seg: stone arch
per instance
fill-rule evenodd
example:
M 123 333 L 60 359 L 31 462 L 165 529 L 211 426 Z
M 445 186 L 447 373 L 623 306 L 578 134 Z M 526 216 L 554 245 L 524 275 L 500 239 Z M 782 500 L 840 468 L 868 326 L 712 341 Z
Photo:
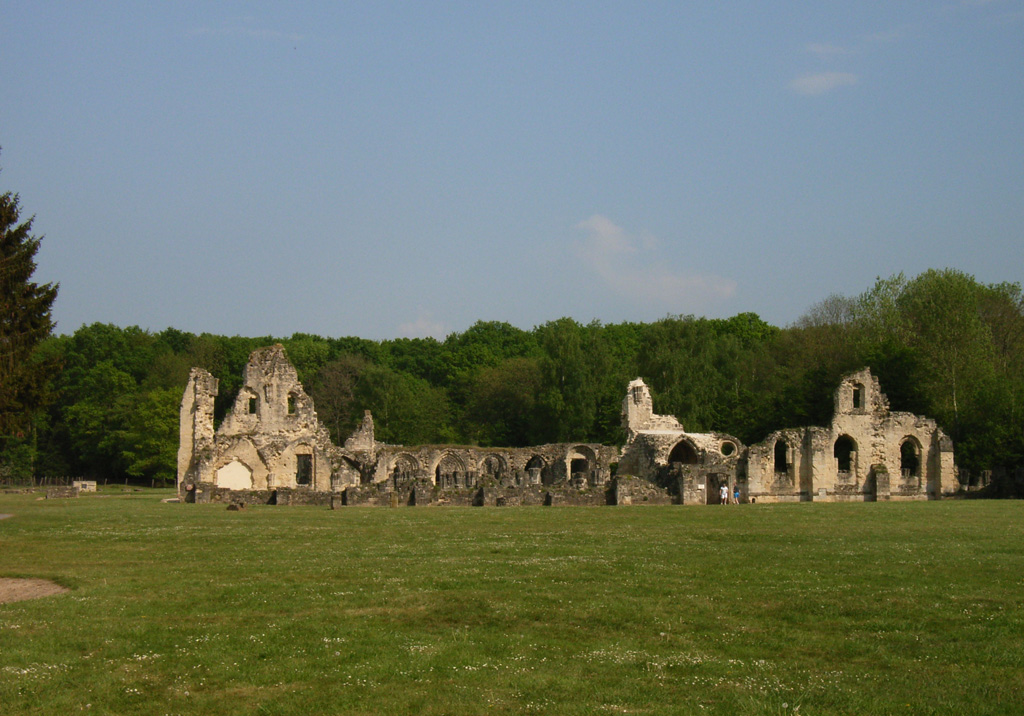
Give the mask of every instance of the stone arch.
M 687 464 L 697 464 L 700 462 L 699 453 L 694 444 L 686 438 L 682 438 L 676 444 L 669 453 L 668 464 L 678 463 Z
M 420 464 L 416 457 L 408 453 L 400 453 L 392 458 L 391 462 L 390 477 L 396 489 L 401 487 L 408 482 L 416 478 L 420 470 Z
M 469 474 L 463 459 L 454 452 L 446 451 L 439 459 L 434 470 L 435 476 L 435 484 L 442 488 L 455 487 L 471 487 Z
M 214 481 L 217 485 L 217 472 L 233 461 L 239 461 L 248 468 L 250 473 L 250 486 L 243 489 L 266 489 L 269 476 L 269 464 L 251 440 L 246 437 L 231 440 L 219 450 L 219 455 L 214 464 Z
M 404 474 L 413 475 L 420 470 L 419 462 L 416 457 L 408 453 L 401 453 L 392 458 L 391 469 L 391 474 Z
M 922 475 L 922 448 L 919 442 L 914 436 L 908 435 L 903 438 L 900 443 L 900 472 L 903 480 L 919 479 Z
M 500 479 L 507 475 L 508 471 L 508 465 L 506 460 L 499 455 L 491 453 L 485 456 L 478 465 L 478 472 L 482 475 L 495 479 Z
M 545 484 L 544 477 L 547 466 L 544 458 L 539 455 L 535 454 L 526 462 L 525 469 L 528 484 L 535 485 Z
M 566 454 L 566 472 L 570 480 L 580 486 L 590 481 L 590 475 L 597 467 L 597 457 L 592 449 L 584 445 L 578 445 L 571 448 Z
M 253 486 L 253 470 L 248 464 L 236 457 L 233 457 L 215 471 L 215 486 L 233 490 L 250 490 Z
M 854 475 L 856 471 L 856 463 L 857 445 L 855 440 L 848 435 L 844 434 L 838 437 L 834 443 L 833 454 L 836 461 L 836 466 L 840 479 L 851 479 Z
M 789 467 L 789 462 L 788 455 L 789 447 L 787 443 L 783 438 L 778 438 L 775 443 L 773 453 L 773 471 L 778 474 L 781 473 L 788 473 Z

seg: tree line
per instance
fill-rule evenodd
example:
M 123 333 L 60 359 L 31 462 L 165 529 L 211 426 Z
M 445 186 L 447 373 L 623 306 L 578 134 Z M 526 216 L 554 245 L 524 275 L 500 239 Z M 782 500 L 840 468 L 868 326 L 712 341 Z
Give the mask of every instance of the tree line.
M 815 305 L 794 325 L 780 329 L 747 312 L 724 320 L 672 315 L 651 323 L 583 324 L 565 317 L 525 330 L 500 322 L 480 322 L 443 340 L 429 338 L 374 341 L 353 337 L 331 338 L 299 333 L 287 338 L 196 335 L 171 328 L 157 333 L 97 323 L 41 341 L 31 357 L 42 374 L 37 409 L 21 438 L 8 438 L 1 455 L 7 471 L 38 476 L 64 474 L 111 480 L 173 481 L 176 468 L 179 405 L 190 367 L 204 367 L 220 380 L 215 419 L 223 419 L 240 387 L 243 368 L 252 349 L 282 342 L 332 439 L 341 445 L 367 410 L 373 411 L 378 439 L 395 444 L 447 443 L 513 447 L 569 440 L 621 444 L 620 407 L 629 380 L 641 375 L 651 388 L 656 411 L 677 416 L 688 431 L 723 431 L 750 445 L 778 428 L 825 424 L 831 419 L 833 392 L 842 374 L 868 365 L 879 378 L 893 408 L 934 417 L 954 440 L 958 466 L 971 472 L 1024 465 L 1024 302 L 1019 284 L 983 284 L 966 274 L 949 269 L 928 271 L 910 280 L 900 275 L 881 280 L 857 297 L 832 296 Z

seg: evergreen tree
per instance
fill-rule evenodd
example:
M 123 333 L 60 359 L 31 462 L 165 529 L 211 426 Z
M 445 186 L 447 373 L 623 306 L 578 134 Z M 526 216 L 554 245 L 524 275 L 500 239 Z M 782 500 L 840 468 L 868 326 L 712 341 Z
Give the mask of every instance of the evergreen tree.
M 36 267 L 35 258 L 41 239 L 31 235 L 32 218 L 21 221 L 18 195 L 10 192 L 0 193 L 0 471 L 24 474 L 31 471 L 34 448 L 32 423 L 41 406 L 48 376 L 52 365 L 43 360 L 34 359 L 34 352 L 39 343 L 49 336 L 53 327 L 51 308 L 59 289 L 56 284 L 37 284 L 31 280 Z

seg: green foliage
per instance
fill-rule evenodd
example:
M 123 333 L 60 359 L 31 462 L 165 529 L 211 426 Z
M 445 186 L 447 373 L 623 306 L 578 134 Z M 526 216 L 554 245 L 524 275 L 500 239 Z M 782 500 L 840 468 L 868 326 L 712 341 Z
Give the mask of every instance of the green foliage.
M 121 456 L 125 464 L 125 471 L 133 477 L 151 480 L 164 484 L 173 484 L 176 478 L 176 466 L 179 431 L 178 410 L 181 400 L 180 390 L 174 388 L 157 388 L 141 395 L 129 413 L 123 430 L 119 432 Z
M 521 447 L 542 442 L 536 432 L 533 417 L 536 413 L 538 397 L 541 393 L 542 381 L 542 370 L 538 359 L 521 357 L 508 359 L 497 365 L 480 370 L 473 379 L 469 391 L 468 419 L 472 425 L 471 430 L 475 443 L 486 446 L 502 446 Z
M 337 444 L 342 444 L 359 423 L 357 390 L 360 378 L 372 364 L 361 355 L 345 353 L 323 366 L 308 384 L 308 391 L 316 407 L 319 421 L 327 427 L 333 441 Z
M 502 322 L 480 322 L 445 339 L 400 339 L 378 342 L 351 337 L 333 339 L 298 333 L 286 339 L 195 335 L 169 328 L 158 333 L 97 323 L 42 342 L 28 361 L 64 368 L 39 389 L 53 400 L 47 410 L 37 413 L 18 443 L 19 457 L 37 472 L 68 472 L 102 478 L 168 479 L 175 466 L 177 403 L 191 366 L 205 367 L 220 381 L 214 416 L 220 420 L 233 403 L 251 350 L 281 341 L 315 403 L 318 415 L 337 444 L 343 443 L 368 409 L 374 413 L 378 439 L 403 444 L 450 442 L 497 446 L 520 446 L 567 441 L 621 443 L 620 406 L 627 382 L 640 375 L 651 386 L 657 412 L 676 415 L 689 431 L 725 431 L 750 444 L 779 428 L 826 424 L 832 417 L 834 390 L 841 375 L 868 365 L 879 378 L 893 408 L 934 417 L 954 439 L 958 465 L 970 471 L 1020 465 L 1024 460 L 1024 299 L 1019 284 L 984 285 L 959 272 L 946 270 L 882 279 L 858 297 L 829 296 L 788 329 L 775 328 L 750 312 L 719 320 L 673 315 L 649 324 L 583 324 L 566 317 L 524 331 Z
M 377 439 L 395 444 L 424 444 L 446 442 L 450 441 L 452 434 L 447 422 L 448 410 L 447 401 L 443 390 L 429 384 L 426 380 L 382 366 L 372 366 L 361 372 L 356 388 L 356 402 L 360 415 L 364 409 L 373 411 Z
M 57 367 L 54 363 L 35 355 L 37 347 L 49 336 L 53 326 L 51 308 L 58 291 L 57 284 L 39 284 L 32 280 L 36 267 L 35 258 L 42 239 L 32 235 L 32 218 L 22 221 L 18 195 L 10 192 L 0 193 L 0 471 L 12 471 L 19 475 L 31 470 L 35 458 L 33 430 L 36 417 L 48 400 L 47 381 Z

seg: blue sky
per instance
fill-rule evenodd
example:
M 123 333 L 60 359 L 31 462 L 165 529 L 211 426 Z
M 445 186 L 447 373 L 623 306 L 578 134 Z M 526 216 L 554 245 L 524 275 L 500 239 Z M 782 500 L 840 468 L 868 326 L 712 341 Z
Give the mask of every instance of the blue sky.
M 54 312 L 63 333 L 93 322 L 245 335 L 438 336 L 465 329 L 477 320 L 500 320 L 526 328 L 567 315 L 584 322 L 651 321 L 672 313 L 724 317 L 748 310 L 782 326 L 831 293 L 860 294 L 878 277 L 952 266 L 984 282 L 1021 281 L 1024 248 L 1024 0 L 952 0 L 948 2 L 315 2 L 121 3 L 6 0 L 0 25 L 0 190 L 16 190 L 43 241 L 36 278 L 62 284 Z

